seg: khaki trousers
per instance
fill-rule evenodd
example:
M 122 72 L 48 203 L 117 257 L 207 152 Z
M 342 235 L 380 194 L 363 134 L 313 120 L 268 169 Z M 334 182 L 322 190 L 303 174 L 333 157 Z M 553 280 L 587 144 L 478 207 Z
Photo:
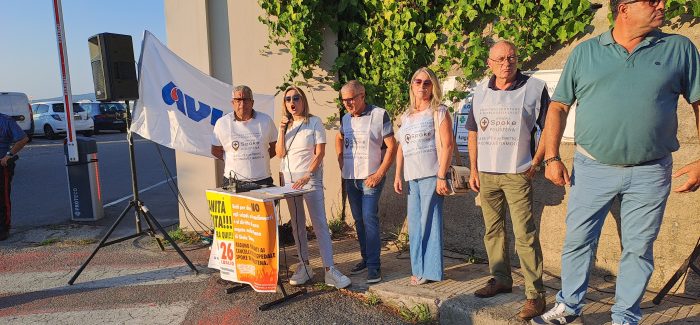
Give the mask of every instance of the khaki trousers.
M 481 204 L 485 225 L 484 243 L 488 256 L 490 272 L 497 281 L 505 285 L 512 285 L 511 267 L 508 247 L 509 243 L 505 226 L 506 202 L 510 212 L 515 238 L 515 246 L 521 265 L 521 269 L 525 279 L 525 294 L 528 299 L 534 299 L 543 295 L 545 291 L 542 280 L 543 264 L 542 253 L 536 226 L 533 219 L 532 206 L 532 187 L 531 182 L 525 174 L 499 174 L 479 172 Z

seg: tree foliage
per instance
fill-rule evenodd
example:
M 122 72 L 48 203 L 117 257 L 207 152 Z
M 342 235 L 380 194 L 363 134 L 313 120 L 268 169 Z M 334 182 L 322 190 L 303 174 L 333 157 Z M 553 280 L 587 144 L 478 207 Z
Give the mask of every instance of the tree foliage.
M 404 108 L 408 100 L 408 82 L 413 71 L 422 66 L 430 66 L 442 77 L 459 70 L 462 80 L 472 80 L 482 77 L 486 68 L 485 60 L 489 46 L 494 39 L 507 39 L 518 47 L 521 62 L 525 62 L 556 45 L 565 44 L 582 33 L 592 20 L 593 14 L 589 0 L 343 0 L 257 0 L 267 15 L 259 19 L 268 26 L 271 44 L 288 47 L 292 57 L 290 72 L 284 77 L 284 87 L 300 77 L 311 78 L 322 57 L 324 28 L 329 28 L 338 35 L 338 54 L 332 69 L 337 77 L 336 90 L 346 81 L 356 79 L 365 84 L 369 101 L 396 113 Z M 700 18 L 700 0 L 667 0 L 667 13 L 671 17 L 686 13 Z

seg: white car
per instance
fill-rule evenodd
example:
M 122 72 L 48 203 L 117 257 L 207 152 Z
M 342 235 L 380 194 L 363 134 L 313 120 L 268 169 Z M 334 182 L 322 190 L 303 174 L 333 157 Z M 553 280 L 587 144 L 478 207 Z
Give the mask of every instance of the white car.
M 41 102 L 32 104 L 33 117 L 35 129 L 35 135 L 43 135 L 50 139 L 54 139 L 58 138 L 58 134 L 67 132 L 65 117 L 64 103 L 56 101 L 54 102 Z M 77 103 L 73 103 L 73 115 L 72 124 L 76 132 L 88 137 L 93 135 L 94 131 L 94 122 L 88 113 Z
M 32 111 L 30 107 L 27 95 L 19 92 L 0 92 L 0 113 L 7 115 L 15 120 L 28 136 L 31 141 L 34 131 L 34 125 L 32 117 Z

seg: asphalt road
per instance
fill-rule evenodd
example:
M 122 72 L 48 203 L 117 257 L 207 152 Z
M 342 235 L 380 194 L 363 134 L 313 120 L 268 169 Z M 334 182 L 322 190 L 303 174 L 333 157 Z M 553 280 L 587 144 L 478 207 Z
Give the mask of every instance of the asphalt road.
M 13 228 L 19 229 L 41 225 L 64 223 L 71 221 L 67 174 L 63 140 L 53 140 L 37 137 L 21 151 L 15 172 L 12 191 Z M 150 188 L 141 194 L 141 199 L 164 226 L 178 221 L 178 210 L 176 197 L 165 182 L 166 178 L 165 166 L 175 175 L 175 154 L 173 150 L 135 136 L 135 151 L 138 189 L 142 190 Z M 107 205 L 132 194 L 128 149 L 125 133 L 111 132 L 98 134 L 88 139 L 97 140 L 99 171 L 103 204 Z M 105 208 L 105 220 L 118 215 L 129 203 L 129 199 Z M 133 223 L 133 218 L 129 218 L 129 222 Z
M 257 293 L 248 287 L 232 294 L 225 294 L 223 290 L 230 285 L 219 281 L 218 272 L 205 268 L 209 252 L 206 248 L 182 247 L 201 273 L 194 275 L 171 249 L 162 253 L 148 237 L 126 242 L 103 248 L 71 287 L 66 282 L 92 249 L 92 245 L 52 245 L 33 247 L 16 242 L 10 248 L 3 242 L 0 254 L 0 298 L 0 324 L 252 324 L 281 325 L 296 324 L 407 324 L 397 314 L 382 306 L 369 306 L 345 291 L 327 290 L 312 285 L 308 286 L 309 293 L 265 311 L 259 311 L 257 307 L 281 297 L 279 293 Z M 314 278 L 315 282 L 324 281 L 320 266 Z M 289 293 L 298 290 L 285 284 Z M 283 270 L 279 275 L 286 281 Z
M 228 285 L 219 281 L 218 272 L 206 268 L 209 251 L 206 247 L 183 247 L 187 255 L 202 273 L 194 275 L 171 249 L 163 254 L 149 236 L 102 248 L 73 286 L 65 284 L 94 248 L 93 244 L 63 244 L 38 246 L 47 237 L 64 239 L 61 232 L 79 232 L 71 236 L 94 238 L 105 230 L 128 204 L 128 199 L 105 208 L 105 218 L 96 222 L 82 222 L 80 226 L 70 223 L 68 186 L 62 140 L 36 139 L 22 151 L 16 170 L 13 188 L 13 229 L 10 240 L 0 244 L 0 311 L 0 324 L 84 324 L 91 323 L 114 324 L 134 323 L 167 324 L 406 324 L 400 317 L 386 308 L 368 306 L 347 292 L 309 287 L 310 292 L 294 300 L 263 312 L 256 307 L 278 298 L 280 294 L 256 293 L 249 288 L 230 294 L 222 292 Z M 165 166 L 175 173 L 175 152 L 141 138 L 135 140 L 135 148 L 139 189 L 151 188 L 141 194 L 141 198 L 162 225 L 176 224 L 178 220 L 178 203 L 168 184 L 156 185 L 166 180 Z M 107 133 L 91 137 L 98 142 L 98 154 L 103 202 L 109 204 L 131 195 L 131 176 L 125 133 Z M 127 217 L 110 239 L 134 233 L 133 217 Z M 323 282 L 323 271 L 318 267 L 314 282 Z M 63 224 L 58 226 L 36 227 L 48 224 Z M 279 274 L 285 280 L 286 271 Z M 296 290 L 285 285 L 292 292 Z

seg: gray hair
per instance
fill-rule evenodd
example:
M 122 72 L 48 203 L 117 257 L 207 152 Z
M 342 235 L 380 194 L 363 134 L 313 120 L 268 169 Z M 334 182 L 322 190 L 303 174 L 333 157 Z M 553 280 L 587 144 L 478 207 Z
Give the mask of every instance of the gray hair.
M 235 96 L 235 92 L 242 92 L 246 98 L 254 99 L 253 98 L 253 94 L 251 88 L 245 85 L 239 85 L 234 88 L 231 95 L 232 95 L 233 98 Z
M 613 20 L 615 20 L 617 18 L 618 12 L 618 6 L 623 3 L 627 2 L 627 0 L 610 0 L 610 8 L 612 15 Z
M 364 85 L 360 82 L 356 80 L 350 80 L 352 81 L 348 81 L 345 85 L 343 85 L 340 91 L 343 92 L 353 90 L 356 95 L 361 93 L 363 94 L 365 93 L 365 89 Z

